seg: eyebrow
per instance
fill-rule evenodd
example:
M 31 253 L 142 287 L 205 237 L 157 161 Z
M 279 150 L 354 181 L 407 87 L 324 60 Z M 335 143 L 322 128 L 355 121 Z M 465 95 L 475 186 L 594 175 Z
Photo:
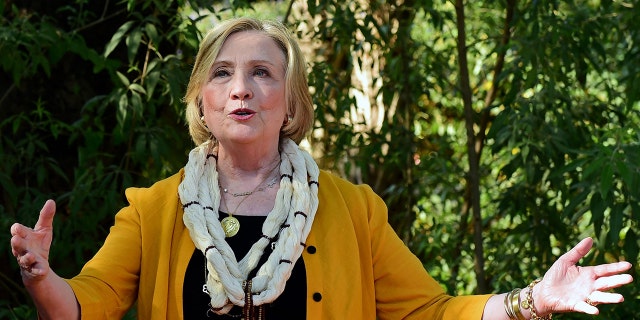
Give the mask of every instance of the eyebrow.
M 249 59 L 248 64 L 253 65 L 269 65 L 275 67 L 277 67 L 277 65 L 269 60 L 257 59 L 253 59 L 255 60 L 250 60 Z M 231 65 L 235 65 L 235 63 L 234 63 L 229 60 L 218 60 L 220 61 L 215 61 L 212 66 L 221 65 L 229 66 Z M 283 65 L 284 67 L 284 62 Z

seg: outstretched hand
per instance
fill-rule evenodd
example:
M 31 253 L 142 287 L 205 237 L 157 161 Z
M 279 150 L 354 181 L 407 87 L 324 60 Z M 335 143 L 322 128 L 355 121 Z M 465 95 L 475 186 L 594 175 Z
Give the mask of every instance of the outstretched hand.
M 12 253 L 16 258 L 21 270 L 23 281 L 27 282 L 44 278 L 50 270 L 48 259 L 53 233 L 53 219 L 55 214 L 56 206 L 54 200 L 48 200 L 41 209 L 38 220 L 33 229 L 18 223 L 11 225 L 11 241 Z
M 631 264 L 625 261 L 601 265 L 581 267 L 577 265 L 578 261 L 586 255 L 591 249 L 593 242 L 592 238 L 586 238 L 558 259 L 545 274 L 541 282 L 535 286 L 533 291 L 536 310 L 541 314 L 568 312 L 580 312 L 595 315 L 599 313 L 598 304 L 620 303 L 625 299 L 620 293 L 607 292 L 611 290 L 634 281 L 630 274 L 622 274 L 631 268 Z

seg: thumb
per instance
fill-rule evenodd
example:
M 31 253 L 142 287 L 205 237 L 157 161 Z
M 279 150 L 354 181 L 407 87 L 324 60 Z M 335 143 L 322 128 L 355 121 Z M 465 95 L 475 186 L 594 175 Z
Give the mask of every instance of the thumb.
M 45 203 L 40 211 L 39 218 L 35 225 L 34 230 L 50 229 L 52 228 L 53 220 L 55 213 L 56 209 L 56 205 L 54 200 L 49 199 Z
M 590 250 L 593 244 L 593 239 L 589 237 L 582 240 L 575 246 L 561 257 L 567 263 L 571 265 L 576 265 L 580 259 L 582 259 Z

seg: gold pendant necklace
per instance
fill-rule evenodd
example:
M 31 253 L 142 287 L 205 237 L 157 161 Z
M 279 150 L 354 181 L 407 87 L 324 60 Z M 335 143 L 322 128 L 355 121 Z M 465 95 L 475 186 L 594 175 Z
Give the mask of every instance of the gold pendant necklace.
M 237 211 L 241 204 L 250 196 L 256 192 L 265 190 L 265 188 L 260 188 L 265 182 L 279 166 L 279 162 L 260 183 L 253 190 L 249 192 L 245 192 L 237 194 L 232 194 L 234 197 L 243 196 L 245 197 L 238 203 L 233 211 L 230 210 L 226 202 L 227 201 L 223 201 L 228 212 L 226 213 L 229 215 L 221 220 L 221 225 L 226 237 L 232 237 L 236 235 L 239 231 L 240 227 L 240 223 L 238 219 L 233 216 Z M 273 179 L 275 180 L 267 185 L 270 189 L 276 183 L 277 179 Z M 224 193 L 227 194 L 227 189 L 220 187 Z M 222 200 L 224 200 L 224 198 L 221 194 Z
M 231 237 L 235 236 L 238 232 L 240 227 L 240 224 L 237 218 L 233 217 L 231 213 L 229 213 L 229 215 L 221 220 L 221 224 L 224 231 L 226 237 Z

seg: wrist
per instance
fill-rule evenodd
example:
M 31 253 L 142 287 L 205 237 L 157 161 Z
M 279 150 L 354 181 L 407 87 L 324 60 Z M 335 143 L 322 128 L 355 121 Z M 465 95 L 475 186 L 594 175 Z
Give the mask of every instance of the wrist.
M 543 285 L 538 284 L 533 286 L 531 294 L 533 302 L 535 300 L 535 309 L 537 316 L 544 317 L 551 314 L 553 310 L 550 310 L 545 302 L 543 290 Z
M 50 270 L 44 271 L 40 269 L 27 270 L 21 269 L 20 272 L 23 285 L 25 289 L 29 292 L 36 292 L 42 290 L 42 288 L 46 288 L 50 285 L 51 279 L 55 277 L 55 274 Z
M 540 291 L 540 286 L 536 285 L 541 281 L 541 279 L 537 279 L 532 282 L 526 288 L 522 290 L 521 297 L 522 304 L 521 305 L 522 309 L 528 311 L 530 319 L 535 320 L 547 320 L 552 319 L 552 315 L 550 311 L 545 308 L 544 304 L 540 302 L 543 301 L 543 295 Z

